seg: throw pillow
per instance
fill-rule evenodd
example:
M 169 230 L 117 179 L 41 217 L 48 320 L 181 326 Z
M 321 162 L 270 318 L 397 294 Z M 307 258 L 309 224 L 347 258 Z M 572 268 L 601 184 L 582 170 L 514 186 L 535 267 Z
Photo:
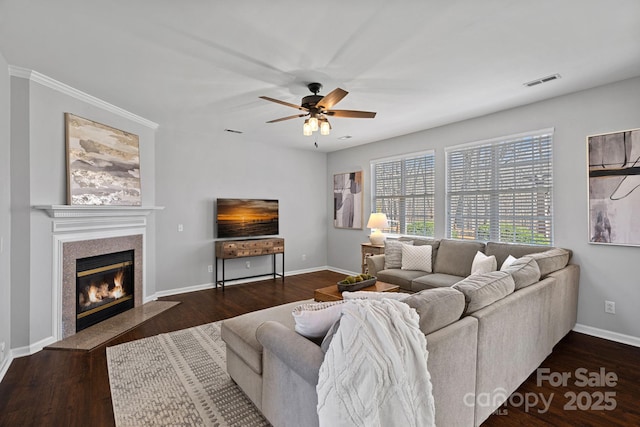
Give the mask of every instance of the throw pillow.
M 496 259 L 494 255 L 488 256 L 482 252 L 478 251 L 475 256 L 472 263 L 471 271 L 471 275 L 482 274 L 492 272 L 497 270 L 497 263 Z
M 362 291 L 356 291 L 352 292 L 348 291 L 344 291 L 342 294 L 343 300 L 360 299 L 370 299 L 379 300 L 387 298 L 388 299 L 395 299 L 401 301 L 405 299 L 411 295 L 411 294 L 399 292 L 384 292 Z
M 432 245 L 426 245 L 418 246 L 402 245 L 402 252 L 401 269 L 406 270 L 418 270 L 430 273 L 432 272 Z
M 495 271 L 487 273 L 469 276 L 451 287 L 458 290 L 464 294 L 466 304 L 465 313 L 470 314 L 503 298 L 513 292 L 515 288 L 515 284 L 511 275 L 506 272 Z
M 413 241 L 411 241 L 385 240 L 385 269 L 401 268 L 402 262 L 402 245 L 409 245 L 413 246 Z
M 539 281 L 540 277 L 540 270 L 537 261 L 529 256 L 524 256 L 514 261 L 510 266 L 508 266 L 504 271 L 508 273 L 513 277 L 515 285 L 515 291 L 531 285 Z
M 462 316 L 465 306 L 465 296 L 459 291 L 450 287 L 443 287 L 424 290 L 411 295 L 402 301 L 416 310 L 419 316 L 419 326 L 422 332 L 426 335 L 444 327 L 456 321 Z
M 513 262 L 517 260 L 518 259 L 511 255 L 509 255 L 505 260 L 502 265 L 500 269 L 500 271 L 505 271 Z
M 292 312 L 295 322 L 294 330 L 298 333 L 308 338 L 314 338 L 323 337 L 334 323 L 340 318 L 341 314 L 343 301 L 336 301 L 334 302 L 308 303 L 299 305 L 294 308 Z

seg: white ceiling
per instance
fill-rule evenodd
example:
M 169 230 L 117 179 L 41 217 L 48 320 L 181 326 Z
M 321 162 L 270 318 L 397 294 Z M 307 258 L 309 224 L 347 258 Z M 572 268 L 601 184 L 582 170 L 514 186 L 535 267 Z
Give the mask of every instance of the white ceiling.
M 11 65 L 29 68 L 160 124 L 161 129 L 177 129 L 221 144 L 240 139 L 313 150 L 331 151 L 405 134 L 640 75 L 640 0 L 447 0 L 326 0 L 315 3 L 284 0 L 186 0 L 120 0 L 98 1 L 74 0 L 0 0 L 0 51 Z M 296 104 L 309 93 L 305 85 L 313 80 L 324 84 L 323 95 L 339 86 L 351 93 L 334 108 L 377 111 L 376 119 L 331 118 L 333 130 L 330 136 L 312 137 L 302 137 L 302 118 L 266 125 L 268 120 L 296 114 L 296 110 L 258 98 L 261 94 Z M 563 78 L 528 89 L 522 83 L 557 73 Z M 223 129 L 241 130 L 243 135 L 228 133 Z M 350 134 L 351 140 L 337 139 Z

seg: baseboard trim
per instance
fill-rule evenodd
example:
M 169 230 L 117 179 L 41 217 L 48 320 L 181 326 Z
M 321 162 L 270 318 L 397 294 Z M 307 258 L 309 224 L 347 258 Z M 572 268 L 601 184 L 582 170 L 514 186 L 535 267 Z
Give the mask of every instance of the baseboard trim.
M 573 331 L 605 339 L 612 341 L 621 343 L 637 347 L 640 347 L 640 338 L 628 335 L 618 333 L 589 326 L 580 324 L 576 324 Z
M 14 358 L 11 350 L 9 350 L 6 357 L 0 366 L 0 382 L 2 381 L 10 366 Z
M 214 283 L 206 283 L 204 284 L 181 288 L 176 288 L 162 291 L 158 291 L 152 296 L 147 298 L 154 299 L 162 297 L 167 297 L 180 294 L 216 288 Z M 230 280 L 225 281 L 225 287 L 246 283 L 268 280 L 270 274 L 266 274 L 263 276 L 255 277 L 246 279 Z M 326 266 L 312 268 L 285 272 L 285 279 L 290 276 L 326 270 L 332 270 Z M 276 280 L 280 280 L 279 276 Z

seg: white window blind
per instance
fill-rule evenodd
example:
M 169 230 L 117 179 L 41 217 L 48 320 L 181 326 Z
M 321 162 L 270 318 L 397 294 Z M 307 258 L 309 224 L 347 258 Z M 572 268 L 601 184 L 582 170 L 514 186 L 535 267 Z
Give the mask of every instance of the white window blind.
M 453 147 L 446 150 L 446 169 L 447 237 L 453 238 L 547 245 L 553 244 L 552 201 L 552 151 L 553 129 L 540 131 Z
M 373 187 L 372 204 L 374 212 L 381 212 L 386 214 L 389 220 L 390 227 L 386 232 L 397 234 L 404 234 L 434 237 L 434 224 L 435 160 L 433 150 L 428 152 L 375 161 L 371 163 Z

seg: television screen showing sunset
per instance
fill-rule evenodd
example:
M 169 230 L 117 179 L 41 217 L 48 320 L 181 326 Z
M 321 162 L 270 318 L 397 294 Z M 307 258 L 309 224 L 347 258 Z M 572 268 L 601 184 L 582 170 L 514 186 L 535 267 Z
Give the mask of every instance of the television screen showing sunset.
M 279 233 L 278 216 L 278 200 L 254 199 L 217 199 L 217 238 L 240 237 L 271 235 L 275 235 Z

